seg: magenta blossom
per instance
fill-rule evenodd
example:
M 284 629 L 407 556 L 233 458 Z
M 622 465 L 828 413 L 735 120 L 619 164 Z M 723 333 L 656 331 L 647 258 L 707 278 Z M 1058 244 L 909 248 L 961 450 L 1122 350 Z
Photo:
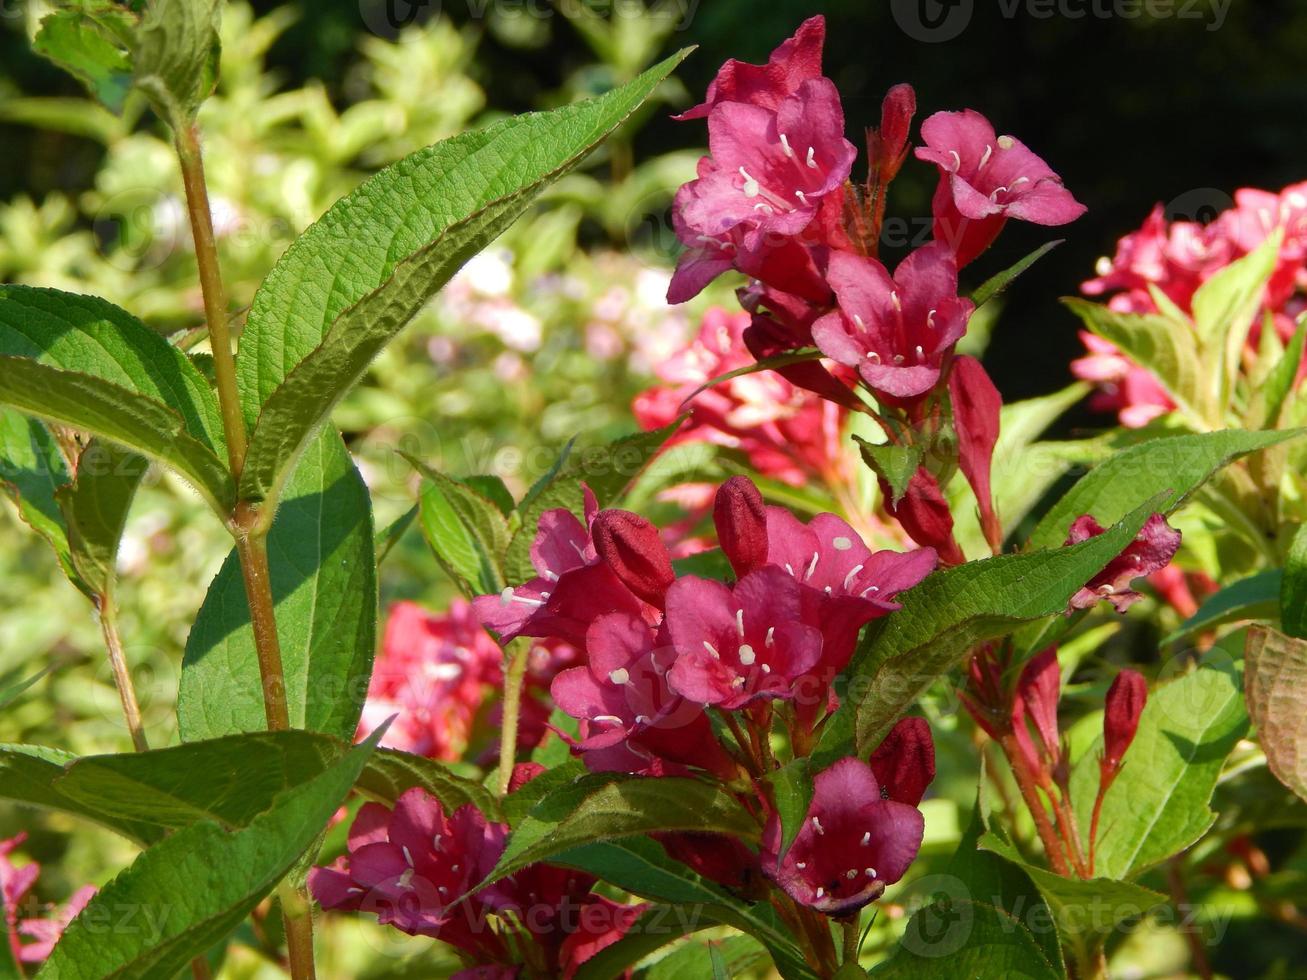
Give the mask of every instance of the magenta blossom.
M 644 605 L 624 586 L 608 565 L 600 561 L 592 539 L 590 527 L 598 511 L 597 501 L 588 487 L 584 487 L 586 523 L 582 524 L 567 508 L 550 509 L 541 516 L 537 536 L 531 548 L 531 559 L 538 576 L 521 586 L 505 588 L 498 596 L 478 596 L 472 605 L 483 626 L 496 631 L 504 644 L 519 636 L 550 637 L 581 647 L 589 623 L 604 613 L 621 611 L 641 615 Z
M 798 583 L 779 568 L 767 567 L 745 576 L 732 588 L 719 582 L 688 576 L 677 581 L 668 592 L 666 625 L 678 656 L 667 677 L 670 688 L 691 701 L 735 710 L 759 698 L 793 698 L 792 683 L 816 667 L 823 653 L 821 632 L 801 622 L 802 600 Z
M 659 772 L 659 762 L 706 769 L 730 777 L 735 767 L 713 739 L 710 724 L 700 705 L 687 701 L 670 690 L 666 676 L 675 658 L 675 650 L 659 644 L 652 629 L 637 617 L 619 613 L 599 617 L 587 631 L 587 665 L 564 670 L 554 680 L 550 691 L 559 708 L 582 723 L 581 739 L 575 745 L 593 771 Z
M 16 868 L 7 857 L 26 840 L 26 833 L 21 833 L 14 837 L 0 842 L 0 899 L 3 906 L 3 941 L 8 945 L 10 954 L 20 963 L 34 964 L 42 962 L 48 957 L 69 923 L 86 907 L 98 891 L 94 886 L 85 886 L 77 890 L 62 907 L 55 909 L 49 917 L 19 917 L 19 908 L 36 882 L 40 872 L 40 865 L 34 862 Z
M 887 886 L 900 880 L 918 853 L 924 833 L 924 819 L 914 802 L 899 801 L 885 795 L 870 765 L 855 758 L 844 758 L 815 777 L 813 796 L 802 825 L 789 850 L 779 855 L 782 828 L 779 816 L 773 813 L 764 832 L 761 863 L 764 873 L 801 904 L 831 915 L 848 915 L 880 897 Z
M 941 176 L 933 202 L 935 239 L 946 243 L 956 253 L 958 266 L 966 265 L 989 247 L 1009 217 L 1049 226 L 1068 224 L 1087 210 L 1073 197 L 1047 163 L 1010 135 L 997 136 L 990 122 L 982 114 L 969 110 L 936 113 L 922 123 L 921 134 L 925 145 L 916 149 L 917 158 L 936 164 Z
M 740 102 L 774 110 L 806 81 L 822 75 L 822 52 L 825 36 L 825 17 L 817 15 L 801 24 L 794 36 L 782 43 L 771 55 L 766 65 L 755 65 L 732 59 L 725 63 L 708 89 L 706 101 L 675 118 L 682 120 L 707 118 L 716 106 L 724 102 Z
M 1155 514 L 1150 517 L 1133 542 L 1071 598 L 1070 609 L 1087 609 L 1104 599 L 1112 603 L 1118 612 L 1122 612 L 1143 596 L 1129 587 L 1134 579 L 1150 575 L 1169 564 L 1181 544 L 1181 533 L 1170 527 L 1162 514 Z M 1104 533 L 1104 528 L 1090 515 L 1082 515 L 1071 526 L 1066 545 L 1079 543 Z
M 891 276 L 877 260 L 840 252 L 831 257 L 829 278 L 838 300 L 838 310 L 819 319 L 812 328 L 814 340 L 823 353 L 840 363 L 856 367 L 864 382 L 877 393 L 897 401 L 912 401 L 925 395 L 938 384 L 944 359 L 964 333 L 974 304 L 957 296 L 957 266 L 948 248 L 933 242 L 909 254 Z

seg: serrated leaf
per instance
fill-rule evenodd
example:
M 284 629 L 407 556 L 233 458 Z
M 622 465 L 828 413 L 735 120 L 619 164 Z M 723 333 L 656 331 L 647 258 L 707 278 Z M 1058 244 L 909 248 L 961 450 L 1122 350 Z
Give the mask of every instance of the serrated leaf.
M 1135 877 L 1190 846 L 1210 828 L 1216 817 L 1208 805 L 1227 756 L 1249 728 L 1238 675 L 1232 664 L 1205 664 L 1197 670 L 1154 688 L 1143 711 L 1135 739 L 1125 755 L 1122 770 L 1104 798 L 1094 867 L 1099 876 L 1122 880 Z M 1074 766 L 1070 789 L 1083 839 L 1088 840 L 1090 810 L 1097 793 L 1102 742 L 1101 735 Z
M 151 99 L 174 129 L 179 129 L 192 121 L 200 105 L 211 92 L 217 79 L 220 56 L 220 38 L 221 0 L 154 0 L 147 7 L 135 37 L 134 68 L 134 83 Z
M 163 404 L 92 376 L 58 369 L 27 358 L 0 356 L 0 403 L 43 420 L 89 432 L 172 467 L 190 482 L 219 514 L 226 514 L 234 500 L 232 481 L 226 466 L 211 450 L 186 433 L 182 417 Z
M 1277 568 L 1258 573 L 1227 586 L 1206 599 L 1195 613 L 1162 640 L 1163 646 L 1182 641 L 1226 624 L 1249 620 L 1274 618 L 1280 608 L 1280 592 L 1283 572 Z
M 1011 266 L 991 277 L 973 292 L 970 297 L 976 308 L 978 309 L 1003 292 L 1020 276 L 1051 250 L 1063 244 L 1065 240 L 1054 240 L 1044 244 L 1027 255 Z
M 1307 525 L 1302 525 L 1295 532 L 1285 559 L 1280 591 L 1280 601 L 1281 627 L 1285 633 L 1292 637 L 1302 638 L 1307 637 Z
M 325 430 L 300 460 L 266 540 L 291 725 L 352 740 L 358 722 L 374 655 L 378 599 L 371 506 L 368 492 L 338 434 Z M 233 550 L 212 583 L 187 640 L 178 699 L 178 721 L 183 740 L 192 741 L 266 728 L 262 687 L 239 560 Z
M 1204 386 L 1203 364 L 1196 338 L 1189 326 L 1162 315 L 1117 312 L 1104 305 L 1077 298 L 1064 298 L 1063 303 L 1079 316 L 1090 332 L 1110 342 L 1131 360 L 1148 370 L 1159 382 L 1175 404 L 1196 420 L 1212 420 L 1213 416 L 1220 417 L 1221 404 L 1207 398 Z
M 1248 708 L 1270 770 L 1281 783 L 1307 802 L 1307 717 L 1302 704 L 1303 691 L 1307 689 L 1307 642 L 1265 627 L 1252 627 L 1248 634 L 1245 663 L 1245 690 Z
M 1099 877 L 1084 879 L 1063 877 L 1026 861 L 1009 842 L 991 831 L 980 838 L 979 846 L 1009 862 L 1025 873 L 1035 885 L 1049 910 L 1058 932 L 1078 963 L 1084 964 L 1103 936 L 1110 933 L 1123 922 L 1138 918 L 1167 901 L 1165 896 L 1136 884 Z
M 642 103 L 686 55 L 684 51 L 602 97 L 549 112 L 515 117 L 424 149 L 381 172 L 337 204 L 286 252 L 257 292 L 247 320 L 238 371 L 244 402 L 258 415 L 240 488 L 246 499 L 274 498 L 284 468 L 383 347 L 459 267 L 516 219 L 544 187 L 576 165 Z
M 280 795 L 270 809 L 232 833 L 206 819 L 173 834 L 140 855 L 131 866 L 108 883 L 69 927 L 38 975 L 42 980 L 83 977 L 170 980 L 192 959 L 222 940 L 278 883 L 326 825 L 358 778 L 375 743 L 359 746 L 322 773 Z M 126 906 L 138 910 L 141 921 L 151 923 L 151 929 L 105 931 L 96 924 Z
M 533 807 L 527 817 L 515 826 L 504 852 L 487 881 L 496 880 L 566 850 L 591 841 L 613 839 L 666 830 L 686 830 L 723 833 L 756 840 L 760 829 L 739 803 L 722 788 L 697 780 L 674 777 L 656 779 L 605 774 L 599 777 L 588 777 L 551 793 Z
M 455 774 L 438 762 L 405 752 L 379 748 L 370 759 L 359 779 L 356 789 L 375 800 L 392 806 L 406 790 L 418 787 L 433 795 L 450 811 L 469 802 L 490 818 L 497 819 L 500 812 L 498 801 L 493 794 L 478 782 Z
M 499 593 L 504 587 L 502 564 L 510 539 L 508 524 L 495 503 L 464 484 L 422 466 L 426 478 L 420 493 L 420 520 L 424 536 L 442 567 L 467 597 Z
M 506 519 L 511 516 L 516 507 L 516 503 L 511 493 L 501 478 L 493 475 L 477 475 L 455 478 L 459 482 L 471 488 L 484 497 L 492 501 Z
M 419 505 L 415 504 L 408 510 L 384 529 L 377 533 L 374 544 L 377 566 L 381 565 L 411 526 L 415 523 L 419 515 Z
M 552 468 L 534 484 L 517 508 L 519 520 L 518 529 L 509 544 L 504 563 L 504 574 L 509 583 L 525 582 L 536 576 L 530 560 L 530 549 L 537 534 L 540 517 L 549 509 L 566 508 L 583 519 L 583 494 L 579 485 L 584 482 L 594 493 L 601 507 L 618 503 L 627 488 L 635 482 L 663 446 L 680 427 L 683 420 L 679 419 L 663 428 L 626 437 L 606 446 L 576 449 L 569 442 Z
M 907 491 L 908 485 L 920 466 L 925 448 L 919 443 L 905 444 L 874 444 L 854 434 L 854 439 L 859 445 L 864 463 L 879 477 L 889 485 L 892 504 L 897 505 Z
M 728 976 L 737 977 L 764 975 L 768 964 L 766 949 L 750 936 L 732 936 L 722 939 L 691 941 L 653 963 L 642 973 L 644 980 L 680 980 L 685 977 L 702 975 L 708 960 L 708 950 L 710 946 L 717 948 L 726 964 Z M 600 980 L 601 975 L 597 971 L 586 978 L 584 966 L 577 980 Z M 606 976 L 618 975 L 611 973 Z
M 779 856 L 783 857 L 796 837 L 808 812 L 813 793 L 812 772 L 809 760 L 805 758 L 798 758 L 765 776 L 772 789 L 772 800 L 781 822 L 782 836 Z
M 136 26 L 136 18 L 120 5 L 103 0 L 78 0 L 66 9 L 57 10 L 44 17 L 33 41 L 33 49 L 79 79 L 93 96 L 114 112 L 119 112 L 132 85 L 133 68 L 130 48 Z
M 1025 554 L 1006 555 L 940 570 L 898 598 L 902 608 L 884 620 L 884 626 L 859 650 L 839 683 L 842 704 L 824 728 L 813 762 L 821 767 L 856 751 L 861 755 L 879 743 L 898 719 L 937 678 L 959 664 L 959 659 L 978 643 L 1013 632 L 1021 624 L 1064 612 L 1072 595 L 1122 551 L 1147 521 L 1153 505 L 1150 501 L 1099 536 L 1073 546 Z
M 890 980 L 901 977 L 907 980 L 955 980 L 960 977 L 994 978 L 1019 977 L 1035 980 L 1062 980 L 1064 973 L 1049 962 L 1029 928 L 1018 919 L 989 905 L 964 899 L 945 899 L 920 909 L 909 920 L 906 931 L 893 956 L 869 973 L 874 980 Z
M 1165 513 L 1175 510 L 1214 474 L 1237 458 L 1300 436 L 1301 431 L 1264 432 L 1226 431 L 1159 437 L 1134 445 L 1106 459 L 1081 478 L 1043 517 L 1030 537 L 1028 548 L 1050 547 L 1064 541 L 1071 523 L 1082 514 L 1092 514 L 1104 525 L 1118 520 L 1144 501 L 1163 493 L 1168 494 L 1156 509 Z

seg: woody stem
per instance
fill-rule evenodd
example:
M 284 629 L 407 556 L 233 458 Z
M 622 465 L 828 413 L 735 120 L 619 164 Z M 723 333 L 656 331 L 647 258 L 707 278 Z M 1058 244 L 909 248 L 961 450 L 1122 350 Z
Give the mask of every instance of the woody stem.
M 1067 862 L 1063 845 L 1054 829 L 1038 793 L 1036 782 L 1021 760 L 1021 754 L 1014 735 L 1009 734 L 1002 737 L 1000 742 L 1022 797 L 1031 815 L 1049 861 L 1055 872 L 1064 877 L 1070 877 L 1070 868 Z

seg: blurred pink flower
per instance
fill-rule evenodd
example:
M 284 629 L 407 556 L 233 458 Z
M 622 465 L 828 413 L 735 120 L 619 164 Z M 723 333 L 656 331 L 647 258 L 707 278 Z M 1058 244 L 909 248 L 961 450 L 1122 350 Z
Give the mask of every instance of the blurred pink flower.
M 40 865 L 34 861 L 18 868 L 7 857 L 26 840 L 26 833 L 21 833 L 7 840 L 0 840 L 0 896 L 3 900 L 5 936 L 13 956 L 21 963 L 40 963 L 46 959 L 70 922 L 75 918 L 97 893 L 97 888 L 87 885 L 75 892 L 64 906 L 55 908 L 49 916 L 20 918 L 18 909 L 33 887 L 40 873 Z M 24 943 L 22 936 L 33 941 Z

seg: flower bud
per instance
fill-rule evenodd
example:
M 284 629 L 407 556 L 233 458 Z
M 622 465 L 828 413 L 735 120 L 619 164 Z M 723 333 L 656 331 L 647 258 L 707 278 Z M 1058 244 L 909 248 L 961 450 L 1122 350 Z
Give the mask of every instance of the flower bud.
M 762 496 L 751 480 L 744 476 L 735 476 L 723 483 L 716 493 L 714 504 L 714 521 L 721 547 L 739 579 L 761 567 L 767 562 L 768 544 L 765 507 Z
M 868 761 L 880 787 L 883 798 L 915 806 L 919 804 L 936 771 L 934 745 L 929 725 L 924 718 L 913 716 L 900 720 L 872 753 Z
M 595 548 L 599 556 L 631 592 L 644 601 L 661 608 L 667 590 L 676 578 L 669 555 L 655 526 L 640 516 L 622 510 L 604 510 L 598 514 L 592 527 Z
M 1134 739 L 1142 712 L 1147 700 L 1147 683 L 1139 673 L 1127 669 L 1120 672 L 1112 683 L 1106 696 L 1104 724 L 1104 750 L 1102 770 L 1114 774 L 1119 769 L 1122 758 Z

